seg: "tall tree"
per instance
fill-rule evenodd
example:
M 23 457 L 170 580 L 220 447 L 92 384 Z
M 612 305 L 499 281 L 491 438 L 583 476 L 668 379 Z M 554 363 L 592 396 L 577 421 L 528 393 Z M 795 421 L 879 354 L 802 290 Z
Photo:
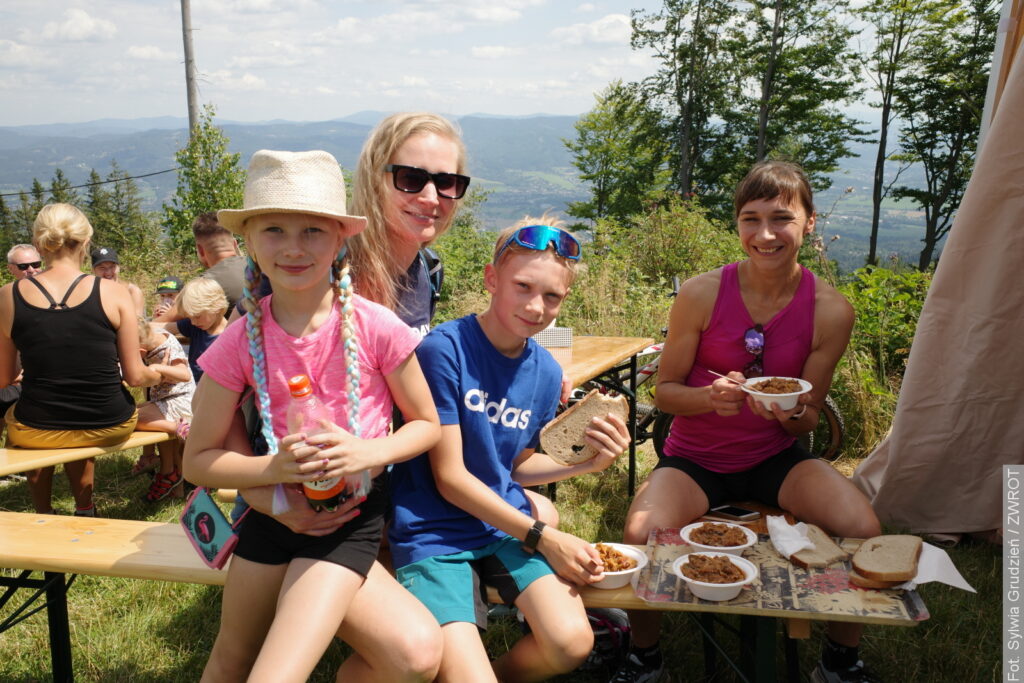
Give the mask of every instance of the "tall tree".
M 95 169 L 91 169 L 84 202 L 84 210 L 93 226 L 94 232 L 93 243 L 101 245 L 106 245 L 114 231 L 114 219 L 110 203 L 109 191 L 100 175 Z
M 861 91 L 858 84 L 858 62 L 849 42 L 855 31 L 842 23 L 848 5 L 846 0 L 752 0 L 745 14 L 744 39 L 737 54 L 746 66 L 750 90 L 756 93 L 748 116 L 750 160 L 739 160 L 742 167 L 784 152 L 793 160 L 801 164 L 819 190 L 829 187 L 828 174 L 835 170 L 839 159 L 850 155 L 849 142 L 864 135 L 859 122 L 843 112 L 843 106 L 857 99 Z
M 79 201 L 79 196 L 61 169 L 57 168 L 51 181 L 49 192 L 51 201 L 57 203 L 65 203 L 77 205 Z
M 13 245 L 19 242 L 13 241 L 15 234 L 15 224 L 13 212 L 8 207 L 4 197 L 0 194 L 0 253 L 5 255 Z
M 108 195 L 110 214 L 112 218 L 112 230 L 113 244 L 123 254 L 122 259 L 131 266 L 158 265 L 165 241 L 155 217 L 142 210 L 142 201 L 134 180 L 113 161 L 112 169 L 106 178 L 111 188 Z
M 888 137 L 893 117 L 893 103 L 897 82 L 907 72 L 909 51 L 925 23 L 926 15 L 930 3 L 926 0 L 872 0 L 854 11 L 855 15 L 874 28 L 874 45 L 864 56 L 864 71 L 871 80 L 879 99 L 876 105 L 880 111 L 880 121 L 872 187 L 872 213 L 867 264 L 877 266 L 877 245 L 882 202 L 890 190 L 885 180 L 885 165 L 890 153 Z
M 240 154 L 228 152 L 229 139 L 213 122 L 215 111 L 213 105 L 206 105 L 201 114 L 199 124 L 186 145 L 174 155 L 179 167 L 177 188 L 170 205 L 163 204 L 163 221 L 174 247 L 185 253 L 195 247 L 190 225 L 198 214 L 225 208 L 241 208 L 245 173 L 238 165 Z
M 996 0 L 946 0 L 930 17 L 914 50 L 908 76 L 895 90 L 895 110 L 902 123 L 899 160 L 920 165 L 924 173 L 925 186 L 921 188 L 901 186 L 892 191 L 894 196 L 910 198 L 925 211 L 925 233 L 918 263 L 920 271 L 928 268 L 941 241 L 949 231 L 973 168 L 999 14 L 999 5 Z
M 631 15 L 633 49 L 651 49 L 659 65 L 658 71 L 641 83 L 641 91 L 651 105 L 662 112 L 671 149 L 672 189 L 683 195 L 693 192 L 701 193 L 709 180 L 706 156 L 715 143 L 715 131 L 721 124 L 715 120 L 738 93 L 738 68 L 730 49 L 729 28 L 738 18 L 735 3 L 724 0 L 665 0 L 662 10 L 648 14 L 635 9 Z
M 31 241 L 32 228 L 36 216 L 45 204 L 45 190 L 37 179 L 33 179 L 32 193 L 19 192 L 18 204 L 11 212 L 14 225 L 14 233 L 12 237 L 12 243 L 27 243 Z
M 577 135 L 575 140 L 562 140 L 574 157 L 573 163 L 580 172 L 580 178 L 590 185 L 591 199 L 571 203 L 567 211 L 570 215 L 593 222 L 605 217 L 621 220 L 640 210 L 643 198 L 665 187 L 667 179 L 667 146 L 660 134 L 660 114 L 645 104 L 634 86 L 626 86 L 617 80 L 599 94 L 594 109 L 581 117 L 575 125 Z
M 860 123 L 846 114 L 843 107 L 858 96 L 857 63 L 849 42 L 853 31 L 842 23 L 847 0 L 664 0 L 662 10 L 650 14 L 632 13 L 632 47 L 652 51 L 659 66 L 656 73 L 635 85 L 648 107 L 660 113 L 661 136 L 669 147 L 670 189 L 686 197 L 694 193 L 718 220 L 730 219 L 732 190 L 753 162 L 770 157 L 786 157 L 803 165 L 816 189 L 826 189 L 840 158 L 851 155 L 849 143 L 864 136 Z

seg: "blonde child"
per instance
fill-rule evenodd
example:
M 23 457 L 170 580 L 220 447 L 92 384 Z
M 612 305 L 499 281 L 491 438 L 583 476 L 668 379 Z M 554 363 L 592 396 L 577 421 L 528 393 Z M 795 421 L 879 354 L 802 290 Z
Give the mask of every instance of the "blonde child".
M 554 416 L 560 392 L 561 366 L 530 337 L 551 324 L 569 291 L 580 256 L 580 243 L 567 232 L 551 225 L 526 225 L 504 230 L 496 243 L 493 261 L 485 266 L 484 281 L 491 298 L 488 310 L 440 325 L 426 336 L 416 352 L 429 382 L 442 424 L 442 441 L 426 455 L 396 466 L 393 475 L 394 518 L 389 535 L 398 580 L 426 604 L 442 627 L 445 648 L 439 678 L 450 681 L 539 680 L 576 669 L 590 653 L 594 637 L 579 594 L 571 584 L 588 584 L 600 579 L 604 566 L 592 545 L 537 518 L 539 498 L 530 498 L 523 488 L 607 468 L 624 450 L 630 438 L 623 421 L 614 416 L 592 420 L 586 438 L 599 452 L 592 461 L 565 468 L 536 450 L 541 427 Z M 531 631 L 491 665 L 477 630 L 486 626 L 486 611 L 478 589 L 486 582 L 523 613 Z
M 369 470 L 374 479 L 372 490 L 343 527 L 325 536 L 298 534 L 257 509 L 245 516 L 223 594 L 221 626 L 202 680 L 305 681 L 336 634 L 355 650 L 338 671 L 338 680 L 412 681 L 433 679 L 440 660 L 441 636 L 429 613 L 376 561 L 386 505 L 384 466 L 433 448 L 440 436 L 437 414 L 414 352 L 419 338 L 391 312 L 354 294 L 343 254 L 346 239 L 364 228 L 364 218 L 346 215 L 344 180 L 335 158 L 323 151 L 294 153 L 261 150 L 251 158 L 242 209 L 219 211 L 220 224 L 245 238 L 249 258 L 244 299 L 247 317 L 230 325 L 199 361 L 205 371 L 194 401 L 194 417 L 184 456 L 186 478 L 206 486 L 241 488 L 281 484 L 290 488 L 305 482 Z M 317 434 L 287 433 L 288 377 L 309 375 L 320 399 L 336 417 Z M 232 439 L 231 421 L 246 389 L 254 388 L 270 455 L 256 458 L 249 447 Z M 274 293 L 260 300 L 253 294 L 262 272 L 269 278 Z M 391 410 L 396 403 L 407 422 L 389 434 Z
M 227 327 L 225 316 L 228 306 L 227 296 L 219 283 L 211 278 L 199 277 L 187 282 L 178 296 L 178 307 L 185 317 L 174 322 L 158 322 L 153 325 L 174 335 L 179 335 L 189 340 L 188 349 L 188 359 L 194 380 L 198 383 L 204 373 L 197 361 L 202 354 Z
M 175 435 L 179 421 L 187 421 L 191 416 L 191 405 L 195 386 L 185 353 L 177 339 L 172 335 L 162 330 L 155 329 L 139 318 L 139 334 L 140 352 L 144 364 L 161 375 L 161 382 L 149 389 L 149 400 L 138 406 L 139 417 L 136 429 L 144 431 L 162 431 Z M 154 503 L 170 495 L 181 496 L 183 482 L 181 442 L 175 439 L 157 444 L 160 460 L 159 470 L 143 499 L 147 502 Z

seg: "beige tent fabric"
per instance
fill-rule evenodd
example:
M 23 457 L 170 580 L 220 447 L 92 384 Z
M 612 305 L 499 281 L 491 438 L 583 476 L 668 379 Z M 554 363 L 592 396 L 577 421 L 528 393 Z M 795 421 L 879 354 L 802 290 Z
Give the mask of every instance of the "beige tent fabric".
M 949 533 L 983 531 L 1001 527 L 1002 464 L 1024 464 L 1024 129 L 1021 125 L 1024 100 L 1024 45 L 1018 47 L 1007 83 L 942 255 L 919 321 L 897 406 L 891 435 L 859 466 L 852 480 L 869 496 L 881 521 L 921 533 Z

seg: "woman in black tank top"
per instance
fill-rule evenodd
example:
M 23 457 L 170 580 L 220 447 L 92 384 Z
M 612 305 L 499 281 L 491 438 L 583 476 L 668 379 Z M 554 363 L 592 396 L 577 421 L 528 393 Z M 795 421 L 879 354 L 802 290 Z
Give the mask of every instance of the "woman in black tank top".
M 58 448 L 117 444 L 132 433 L 137 418 L 134 401 L 123 382 L 135 387 L 158 384 L 160 375 L 143 364 L 138 349 L 137 324 L 131 297 L 124 287 L 80 272 L 93 230 L 83 212 L 68 204 L 49 204 L 41 210 L 33 225 L 33 242 L 47 266 L 41 273 L 0 288 L 0 387 L 15 381 L 15 358 L 20 353 L 22 368 L 22 397 L 4 415 L 9 445 L 26 448 Z M 92 499 L 94 460 L 90 459 L 64 465 L 76 503 L 76 514 L 95 515 Z M 36 512 L 50 513 L 53 467 L 26 472 Z

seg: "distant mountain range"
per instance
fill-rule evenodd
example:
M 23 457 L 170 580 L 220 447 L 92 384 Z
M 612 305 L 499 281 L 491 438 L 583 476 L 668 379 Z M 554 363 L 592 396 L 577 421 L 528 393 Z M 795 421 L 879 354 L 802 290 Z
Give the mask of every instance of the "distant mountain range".
M 503 117 L 480 114 L 457 118 L 468 150 L 473 186 L 491 192 L 479 213 L 486 227 L 496 229 L 526 215 L 539 215 L 546 211 L 563 213 L 568 203 L 587 198 L 587 189 L 580 181 L 562 140 L 575 137 L 574 116 Z M 0 194 L 27 190 L 35 177 L 46 186 L 59 167 L 74 185 L 85 183 L 92 168 L 105 177 L 113 160 L 130 175 L 141 175 L 174 168 L 174 154 L 187 140 L 187 120 L 178 116 L 134 119 L 105 119 L 83 123 L 29 125 L 0 128 Z M 241 153 L 243 166 L 256 149 L 323 149 L 331 152 L 346 169 L 353 169 L 367 133 L 386 112 L 364 111 L 336 120 L 317 122 L 270 121 L 247 123 L 217 120 L 231 141 L 231 151 Z M 819 211 L 829 211 L 844 187 L 854 187 L 854 193 L 842 196 L 824 228 L 828 237 L 838 234 L 843 238 L 829 246 L 829 254 L 847 270 L 862 264 L 867 250 L 867 233 L 870 220 L 870 181 L 875 147 L 861 144 L 854 150 L 862 156 L 847 158 L 833 178 L 833 188 L 817 196 Z M 923 220 L 912 207 L 889 206 L 883 218 L 880 245 L 882 257 L 894 251 L 915 262 Z M 175 191 L 176 174 L 166 173 L 137 180 L 148 209 L 157 210 Z

